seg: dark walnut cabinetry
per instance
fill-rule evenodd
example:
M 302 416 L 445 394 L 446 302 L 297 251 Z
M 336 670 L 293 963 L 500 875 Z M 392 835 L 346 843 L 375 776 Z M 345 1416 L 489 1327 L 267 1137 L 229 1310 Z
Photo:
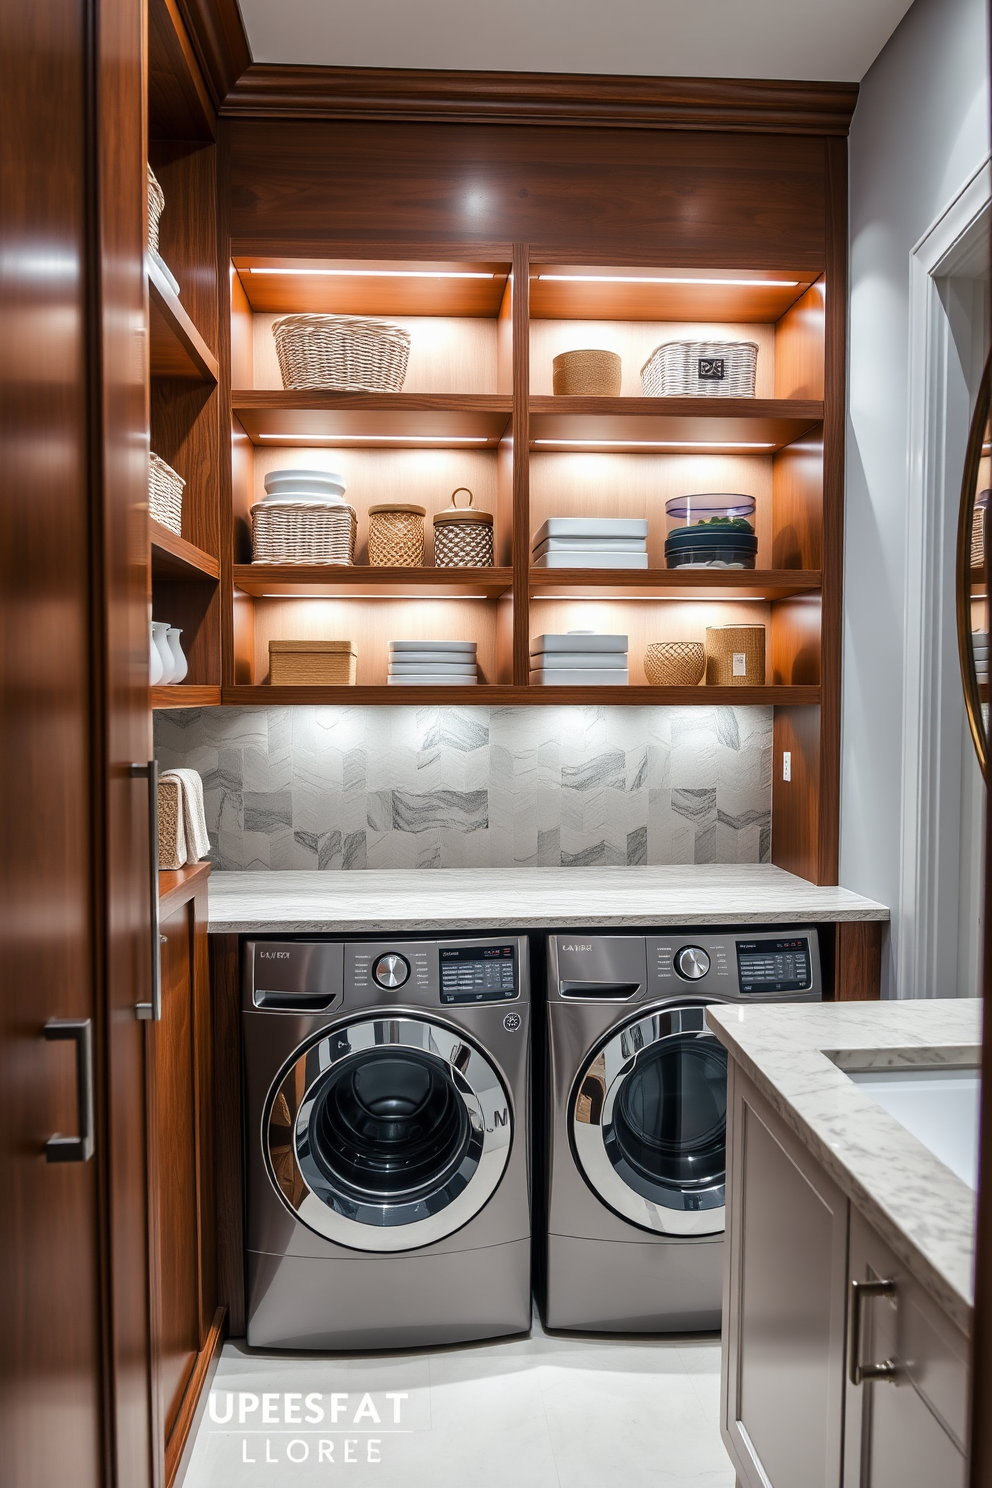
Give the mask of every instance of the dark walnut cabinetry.
M 729 1061 L 727 1274 L 722 1429 L 743 1488 L 964 1488 L 969 1341 L 920 1286 L 733 1061 Z M 852 1380 L 854 1312 L 851 1300 L 853 1282 L 891 1281 L 891 1294 L 861 1299 L 863 1317 L 856 1357 L 862 1365 L 899 1360 L 896 1380 Z
M 147 1077 L 151 1303 L 157 1435 L 164 1453 L 165 1485 L 173 1481 L 208 1371 L 221 1343 L 225 1308 L 217 1306 L 216 1281 L 211 1007 L 207 937 L 207 891 L 209 864 L 160 874 L 162 1018 L 147 1024 Z

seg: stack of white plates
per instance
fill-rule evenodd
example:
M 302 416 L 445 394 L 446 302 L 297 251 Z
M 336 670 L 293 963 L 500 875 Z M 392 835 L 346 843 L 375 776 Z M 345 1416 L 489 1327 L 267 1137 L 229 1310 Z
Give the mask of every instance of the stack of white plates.
M 971 635 L 971 640 L 976 669 L 977 679 L 980 683 L 987 683 L 989 679 L 989 634 L 985 632 L 978 632 Z
M 628 639 L 626 635 L 574 631 L 562 634 L 544 634 L 531 641 L 531 683 L 538 685 L 628 685 Z
M 450 685 L 477 685 L 476 643 L 467 641 L 405 640 L 389 642 L 389 661 L 388 684 L 395 685 L 427 686 Z
M 559 517 L 547 520 L 533 537 L 532 564 L 540 568 L 592 568 L 643 569 L 648 567 L 646 544 L 648 524 L 646 519 Z
M 332 505 L 343 505 L 346 486 L 343 478 L 339 473 L 296 469 L 283 469 L 270 472 L 264 479 L 265 496 L 262 504 L 269 506 L 292 503 L 302 503 Z

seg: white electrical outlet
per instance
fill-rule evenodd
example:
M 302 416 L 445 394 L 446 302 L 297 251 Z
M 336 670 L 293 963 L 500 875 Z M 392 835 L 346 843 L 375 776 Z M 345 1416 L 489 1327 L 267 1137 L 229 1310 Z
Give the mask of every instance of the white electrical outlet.
M 783 751 L 783 781 L 787 782 L 791 782 L 791 751 Z

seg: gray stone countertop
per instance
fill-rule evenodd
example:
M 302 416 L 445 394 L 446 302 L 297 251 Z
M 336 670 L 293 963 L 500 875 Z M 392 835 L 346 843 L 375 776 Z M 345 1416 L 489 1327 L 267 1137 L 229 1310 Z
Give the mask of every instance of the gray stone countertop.
M 820 887 L 771 865 L 685 865 L 664 867 L 464 869 L 332 872 L 300 871 L 213 872 L 209 890 L 209 930 L 215 933 L 387 933 L 433 930 L 448 932 L 476 930 L 650 926 L 669 924 L 758 924 L 888 920 L 886 907 L 839 887 Z
M 928 1001 L 709 1007 L 706 1016 L 718 1038 L 786 1122 L 926 1290 L 962 1330 L 970 1334 L 973 1303 L 974 1236 L 976 1196 L 968 1186 L 845 1074 L 844 1069 L 902 1066 L 959 1067 L 981 1062 L 981 1005 L 979 999 L 936 999 Z

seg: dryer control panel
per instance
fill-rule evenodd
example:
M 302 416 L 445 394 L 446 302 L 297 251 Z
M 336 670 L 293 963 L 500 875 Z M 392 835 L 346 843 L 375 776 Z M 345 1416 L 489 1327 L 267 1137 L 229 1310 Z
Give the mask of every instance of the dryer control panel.
M 822 986 L 817 932 L 814 927 L 773 926 L 741 929 L 676 928 L 642 936 L 588 933 L 550 936 L 551 987 L 562 1001 L 626 1002 L 665 997 L 696 996 L 745 1001 L 821 1000 Z

